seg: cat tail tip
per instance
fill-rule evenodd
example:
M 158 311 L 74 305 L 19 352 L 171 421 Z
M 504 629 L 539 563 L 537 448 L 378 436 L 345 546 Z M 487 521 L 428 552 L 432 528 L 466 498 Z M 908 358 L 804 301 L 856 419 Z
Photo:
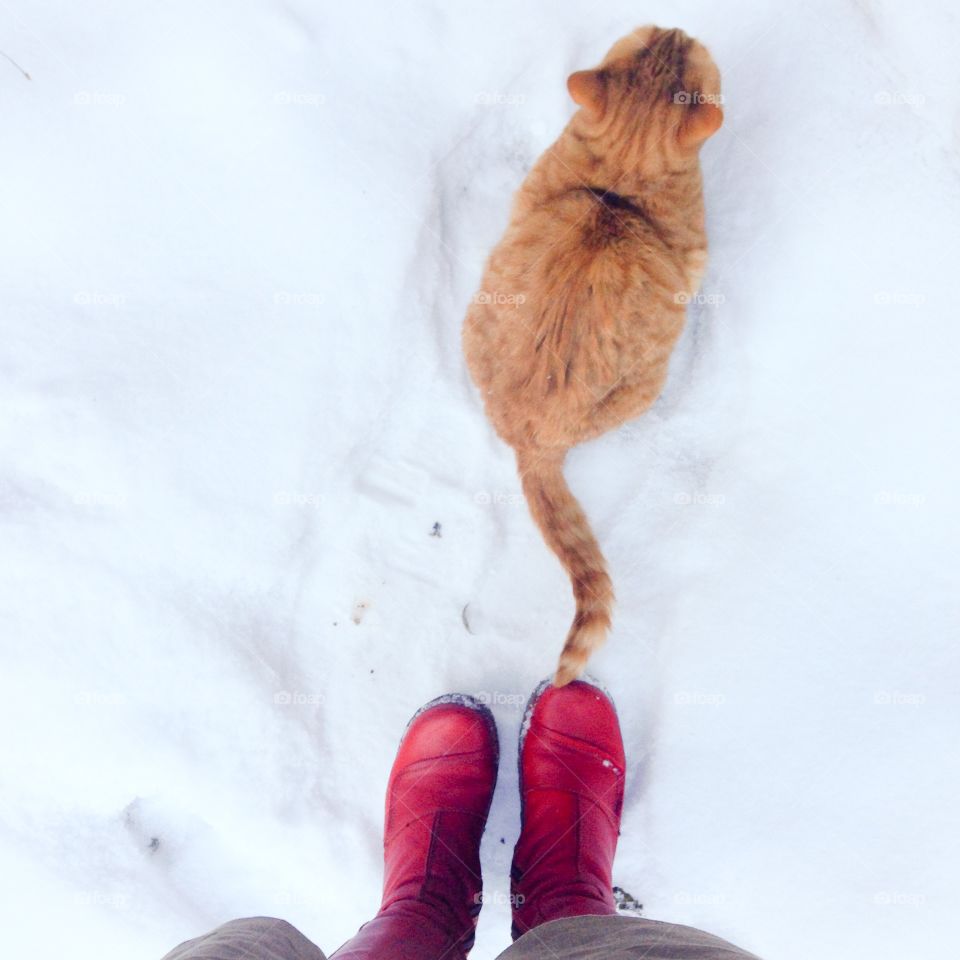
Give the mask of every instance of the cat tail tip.
M 593 653 L 605 642 L 610 625 L 610 619 L 606 611 L 598 611 L 583 621 L 578 616 L 578 622 L 571 629 L 559 660 L 553 683 L 557 687 L 563 687 L 580 677 Z

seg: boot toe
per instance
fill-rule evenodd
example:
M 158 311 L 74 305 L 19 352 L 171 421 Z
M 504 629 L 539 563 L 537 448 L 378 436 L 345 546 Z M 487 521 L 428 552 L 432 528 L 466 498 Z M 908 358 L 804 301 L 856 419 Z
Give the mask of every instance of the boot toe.
M 624 749 L 616 710 L 611 700 L 600 688 L 582 680 L 578 680 L 559 688 L 551 684 L 545 686 L 532 705 L 529 728 L 532 732 L 538 728 L 547 730 L 565 737 L 581 741 L 595 750 L 609 756 L 612 761 L 622 769 L 624 762 Z
M 474 708 L 466 698 L 452 699 L 448 697 L 430 703 L 415 715 L 401 741 L 388 784 L 386 831 L 388 836 L 417 820 L 431 819 L 442 811 L 462 814 L 484 821 L 490 806 L 498 772 L 498 743 L 494 721 L 488 710 Z
M 411 721 L 403 737 L 400 748 L 400 756 L 405 764 L 475 753 L 489 756 L 495 764 L 498 758 L 498 748 L 495 724 L 489 711 L 479 705 L 473 706 L 464 697 L 462 701 L 446 701 L 442 698 L 421 709 Z

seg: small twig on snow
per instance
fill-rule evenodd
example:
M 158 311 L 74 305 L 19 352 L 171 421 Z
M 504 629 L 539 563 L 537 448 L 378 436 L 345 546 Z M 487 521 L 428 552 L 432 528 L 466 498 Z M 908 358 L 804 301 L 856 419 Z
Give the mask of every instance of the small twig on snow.
M 15 68 L 19 70 L 28 81 L 32 79 L 29 73 L 20 66 L 16 61 L 3 51 L 0 49 L 0 54 L 10 62 Z

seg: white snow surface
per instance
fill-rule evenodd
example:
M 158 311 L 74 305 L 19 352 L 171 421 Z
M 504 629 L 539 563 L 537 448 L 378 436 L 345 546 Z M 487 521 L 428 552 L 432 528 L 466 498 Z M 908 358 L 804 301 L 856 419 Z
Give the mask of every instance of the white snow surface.
M 518 828 L 515 743 L 527 695 L 553 667 L 573 610 L 567 580 L 527 515 L 510 451 L 491 433 L 459 352 L 460 323 L 523 175 L 571 116 L 566 74 L 595 64 L 614 40 L 643 22 L 682 27 L 709 45 L 723 72 L 727 122 L 702 152 L 712 260 L 659 402 L 645 417 L 572 452 L 566 470 L 608 557 L 618 597 L 612 638 L 590 667 L 616 698 L 628 753 L 627 804 L 614 878 L 653 918 L 701 926 L 771 960 L 898 960 L 939 955 L 955 941 L 958 837 L 958 361 L 956 269 L 960 218 L 960 32 L 954 3 L 883 0 L 772 2 L 408 2 L 5 0 L 0 5 L 0 113 L 3 117 L 0 360 L 0 633 L 2 637 L 0 875 L 4 950 L 9 956 L 150 959 L 234 916 L 281 915 L 330 953 L 376 911 L 380 897 L 383 788 L 402 728 L 420 704 L 451 690 L 478 695 L 493 707 L 502 740 L 501 780 L 482 850 L 487 892 L 474 958 L 488 960 L 509 944 L 508 867 Z

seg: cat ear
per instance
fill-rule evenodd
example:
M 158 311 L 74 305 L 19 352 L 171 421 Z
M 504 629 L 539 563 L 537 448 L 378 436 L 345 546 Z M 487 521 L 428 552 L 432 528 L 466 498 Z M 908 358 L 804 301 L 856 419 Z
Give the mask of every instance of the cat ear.
M 690 108 L 679 129 L 677 137 L 681 147 L 688 148 L 697 147 L 716 132 L 721 126 L 723 119 L 723 110 L 715 104 L 710 102 L 703 102 L 696 104 Z
M 607 89 L 606 76 L 601 70 L 583 70 L 571 74 L 567 81 L 568 90 L 571 97 L 586 113 L 590 119 L 596 120 L 601 118 L 605 110 Z

